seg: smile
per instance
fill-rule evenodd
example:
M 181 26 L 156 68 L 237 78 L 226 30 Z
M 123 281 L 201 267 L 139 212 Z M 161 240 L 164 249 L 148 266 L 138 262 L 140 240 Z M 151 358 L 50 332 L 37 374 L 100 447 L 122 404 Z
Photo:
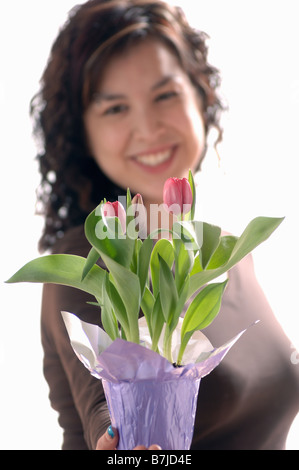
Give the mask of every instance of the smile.
M 173 151 L 173 149 L 168 149 L 168 150 L 155 153 L 153 153 L 135 156 L 135 160 L 138 162 L 144 165 L 152 167 L 159 165 L 167 161 L 171 158 Z

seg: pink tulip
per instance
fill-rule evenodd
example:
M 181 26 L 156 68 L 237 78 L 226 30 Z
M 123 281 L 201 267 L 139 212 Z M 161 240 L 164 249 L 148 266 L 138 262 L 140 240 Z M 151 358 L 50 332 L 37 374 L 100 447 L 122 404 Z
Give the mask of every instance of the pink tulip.
M 119 220 L 124 234 L 126 231 L 126 212 L 124 208 L 120 202 L 118 201 L 113 202 L 107 201 L 103 206 L 102 210 L 105 217 L 117 217 Z
M 193 199 L 191 187 L 187 178 L 177 178 L 173 177 L 167 179 L 164 185 L 163 194 L 163 200 L 167 210 L 172 213 L 178 216 L 184 214 L 188 213 L 191 209 Z
M 139 237 L 144 238 L 146 238 L 147 234 L 147 223 L 146 210 L 144 205 L 142 196 L 138 193 L 133 197 L 132 202 L 132 211 L 133 213 L 135 230 L 139 233 Z

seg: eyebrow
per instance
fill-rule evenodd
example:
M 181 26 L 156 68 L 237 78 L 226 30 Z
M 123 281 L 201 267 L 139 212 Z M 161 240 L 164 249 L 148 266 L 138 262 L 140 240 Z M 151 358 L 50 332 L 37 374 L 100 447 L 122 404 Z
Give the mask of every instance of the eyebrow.
M 123 94 L 117 94 L 101 92 L 95 92 L 94 94 L 94 98 L 98 101 L 111 101 L 124 99 L 128 98 Z M 164 77 L 155 84 L 152 86 L 151 91 L 155 91 L 160 88 L 161 88 L 174 79 L 176 77 L 173 75 L 169 75 Z
M 169 82 L 175 79 L 175 75 L 169 75 L 164 77 L 160 80 L 153 86 L 151 90 L 154 91 L 164 86 Z

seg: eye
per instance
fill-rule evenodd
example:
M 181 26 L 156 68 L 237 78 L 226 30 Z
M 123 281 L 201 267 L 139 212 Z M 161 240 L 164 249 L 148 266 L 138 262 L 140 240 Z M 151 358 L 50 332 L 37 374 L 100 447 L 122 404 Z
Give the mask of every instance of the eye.
M 160 94 L 156 97 L 155 101 L 161 101 L 168 100 L 177 96 L 178 96 L 178 93 L 175 91 L 168 91 Z
M 128 106 L 124 104 L 116 104 L 106 109 L 103 114 L 106 115 L 112 115 L 119 114 L 125 112 L 128 108 Z

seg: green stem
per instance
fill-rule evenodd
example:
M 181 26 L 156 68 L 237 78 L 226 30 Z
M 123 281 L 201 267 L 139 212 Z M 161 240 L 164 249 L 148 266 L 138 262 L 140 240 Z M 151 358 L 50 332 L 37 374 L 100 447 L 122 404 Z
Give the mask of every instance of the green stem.
M 166 325 L 164 336 L 163 349 L 163 354 L 166 359 L 170 362 L 173 363 L 171 347 L 172 345 L 172 334 L 170 334 L 169 327 L 170 326 Z
M 130 331 L 130 340 L 128 340 L 137 344 L 140 344 L 139 329 L 137 329 L 135 328 Z
M 177 365 L 181 365 L 183 355 L 184 351 L 184 349 L 181 344 L 181 347 L 180 347 L 177 359 Z
M 128 328 L 124 329 L 127 341 L 133 342 L 137 344 L 140 344 L 140 337 L 139 333 L 138 320 L 137 321 L 133 321 L 129 322 Z
M 181 338 L 181 343 L 178 354 L 177 360 L 177 364 L 180 365 L 182 365 L 181 364 L 186 347 L 192 335 L 192 331 L 190 334 L 190 332 L 186 334 L 185 334 L 183 338 Z

